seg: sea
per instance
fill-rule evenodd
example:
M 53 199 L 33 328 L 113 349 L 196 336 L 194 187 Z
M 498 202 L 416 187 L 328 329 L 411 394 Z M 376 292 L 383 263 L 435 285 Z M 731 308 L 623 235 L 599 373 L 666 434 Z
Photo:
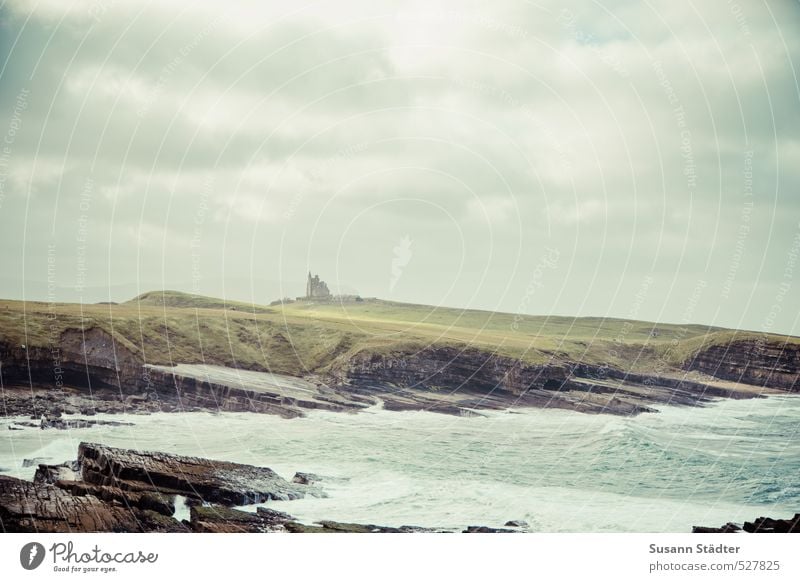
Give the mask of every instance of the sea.
M 784 519 L 800 511 L 800 396 L 777 396 L 745 400 L 722 400 L 703 407 L 662 407 L 658 413 L 621 417 L 548 409 L 519 409 L 460 417 L 427 412 L 391 412 L 377 406 L 357 413 L 311 412 L 307 417 L 291 419 L 252 413 L 161 413 L 149 415 L 96 415 L 94 419 L 130 422 L 132 426 L 98 426 L 73 430 L 7 429 L 22 418 L 0 418 L 0 473 L 32 480 L 37 463 L 57 463 L 74 459 L 80 442 L 87 441 L 128 448 L 154 450 L 266 466 L 290 480 L 296 471 L 316 473 L 327 496 L 288 501 L 271 501 L 264 505 L 290 513 L 305 523 L 325 520 L 393 526 L 410 525 L 459 530 L 471 525 L 502 527 L 508 520 L 524 520 L 533 532 L 690 532 L 693 525 L 718 526 L 725 523 L 749 521 L 763 515 Z

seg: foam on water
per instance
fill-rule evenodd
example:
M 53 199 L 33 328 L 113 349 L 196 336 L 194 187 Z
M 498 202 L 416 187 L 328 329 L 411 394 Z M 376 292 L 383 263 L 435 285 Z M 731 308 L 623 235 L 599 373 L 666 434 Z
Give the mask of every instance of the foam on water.
M 693 524 L 715 525 L 752 519 L 760 515 L 788 516 L 800 510 L 800 486 L 794 481 L 800 469 L 800 443 L 797 438 L 800 398 L 788 396 L 765 399 L 721 401 L 705 408 L 665 407 L 660 413 L 624 418 L 536 409 L 491 413 L 486 417 L 455 417 L 423 412 L 388 412 L 375 407 L 356 415 L 319 411 L 299 420 L 243 413 L 212 414 L 202 413 L 110 416 L 106 418 L 134 422 L 134 426 L 104 426 L 66 431 L 6 430 L 10 420 L 0 420 L 0 468 L 9 474 L 30 480 L 36 467 L 22 468 L 24 458 L 43 457 L 54 464 L 74 458 L 80 441 L 92 441 L 120 447 L 156 450 L 268 466 L 289 479 L 296 470 L 331 477 L 321 483 L 329 497 L 269 503 L 271 507 L 291 513 L 307 523 L 320 519 L 367 523 L 457 528 L 475 524 L 497 526 L 510 519 L 524 519 L 537 531 L 688 531 Z
M 179 521 L 190 521 L 190 507 L 186 503 L 187 500 L 185 496 L 176 495 L 174 500 L 175 510 L 173 517 Z

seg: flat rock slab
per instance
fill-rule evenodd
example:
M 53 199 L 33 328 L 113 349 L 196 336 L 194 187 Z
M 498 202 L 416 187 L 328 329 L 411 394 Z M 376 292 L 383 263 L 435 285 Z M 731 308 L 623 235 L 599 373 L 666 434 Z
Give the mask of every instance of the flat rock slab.
M 294 519 L 291 515 L 273 510 L 259 507 L 256 513 L 250 513 L 235 509 L 218 506 L 195 506 L 190 509 L 191 520 L 190 525 L 193 532 L 208 533 L 263 533 L 279 531 L 285 531 L 283 524 Z
M 315 489 L 306 485 L 288 482 L 269 468 L 158 452 L 139 451 L 115 448 L 91 443 L 80 443 L 78 456 L 83 480 L 91 484 L 115 487 L 125 490 L 147 490 L 173 494 L 178 493 L 212 503 L 230 506 L 262 503 L 268 500 L 289 500 L 303 497 L 308 493 L 316 493 Z
M 180 405 L 212 410 L 247 411 L 277 414 L 289 418 L 304 416 L 307 409 L 318 409 L 336 411 L 350 411 L 365 408 L 373 403 L 347 394 L 341 394 L 319 383 L 314 383 L 305 379 L 273 373 L 202 364 L 179 364 L 172 366 L 148 365 L 144 367 L 150 370 L 159 394 L 169 400 L 177 398 Z
M 34 483 L 7 476 L 0 476 L 0 531 L 8 533 L 57 533 L 102 532 L 178 531 L 181 527 L 176 520 L 147 511 L 135 511 L 122 506 L 109 504 L 91 495 L 74 496 L 69 492 L 51 485 Z
M 366 524 L 345 523 L 327 520 L 323 520 L 314 525 L 310 525 L 299 523 L 295 521 L 288 521 L 282 524 L 285 530 L 291 533 L 445 533 L 450 530 L 445 530 L 425 528 L 417 526 L 405 526 L 395 527 Z
M 177 376 L 188 377 L 207 382 L 257 392 L 277 393 L 284 396 L 303 397 L 307 398 L 312 397 L 317 393 L 317 387 L 313 384 L 300 378 L 272 373 L 246 370 L 221 366 L 202 364 L 178 364 L 173 366 L 146 365 L 151 369 L 173 374 Z

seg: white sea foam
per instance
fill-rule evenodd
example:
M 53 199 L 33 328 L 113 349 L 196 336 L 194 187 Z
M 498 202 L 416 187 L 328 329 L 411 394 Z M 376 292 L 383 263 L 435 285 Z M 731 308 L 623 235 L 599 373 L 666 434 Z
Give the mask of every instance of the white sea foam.
M 423 412 L 389 412 L 376 407 L 363 414 L 313 413 L 306 418 L 288 420 L 273 416 L 239 413 L 212 414 L 204 413 L 97 416 L 133 422 L 135 426 L 103 426 L 65 431 L 34 429 L 7 431 L 8 419 L 0 421 L 0 464 L 5 473 L 30 480 L 36 466 L 22 468 L 24 458 L 40 457 L 55 464 L 74 458 L 80 441 L 92 441 L 120 447 L 156 450 L 268 466 L 289 479 L 298 470 L 330 477 L 320 483 L 330 496 L 268 504 L 308 522 L 323 519 L 378 524 L 460 528 L 470 524 L 497 526 L 511 519 L 524 519 L 536 531 L 687 531 L 695 524 L 712 525 L 752 519 L 760 515 L 789 516 L 800 509 L 800 489 L 794 480 L 800 469 L 800 441 L 797 437 L 800 397 L 777 397 L 766 399 L 719 402 L 705 408 L 664 408 L 661 413 L 622 418 L 554 410 L 494 412 L 485 417 L 455 417 Z

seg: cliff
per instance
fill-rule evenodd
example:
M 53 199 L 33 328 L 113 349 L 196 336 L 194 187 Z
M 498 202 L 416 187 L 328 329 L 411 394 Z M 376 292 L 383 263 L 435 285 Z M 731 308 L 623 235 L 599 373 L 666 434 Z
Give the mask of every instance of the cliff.
M 186 410 L 201 409 L 265 412 L 294 418 L 311 409 L 357 410 L 380 400 L 389 409 L 425 409 L 454 414 L 471 414 L 482 409 L 503 409 L 512 406 L 550 406 L 595 413 L 635 414 L 650 411 L 654 403 L 697 405 L 718 397 L 747 397 L 798 390 L 800 340 L 793 338 L 707 328 L 588 318 L 532 318 L 500 313 L 454 310 L 373 300 L 343 304 L 292 304 L 271 308 L 231 304 L 208 298 L 172 294 L 147 294 L 128 304 L 83 306 L 0 302 L 0 368 L 6 413 L 56 417 L 65 412 L 136 410 Z
M 699 371 L 718 378 L 760 386 L 768 386 L 791 392 L 800 392 L 800 346 L 794 343 L 775 341 L 765 341 L 762 337 L 745 341 L 734 341 L 701 349 L 684 362 L 684 369 Z

